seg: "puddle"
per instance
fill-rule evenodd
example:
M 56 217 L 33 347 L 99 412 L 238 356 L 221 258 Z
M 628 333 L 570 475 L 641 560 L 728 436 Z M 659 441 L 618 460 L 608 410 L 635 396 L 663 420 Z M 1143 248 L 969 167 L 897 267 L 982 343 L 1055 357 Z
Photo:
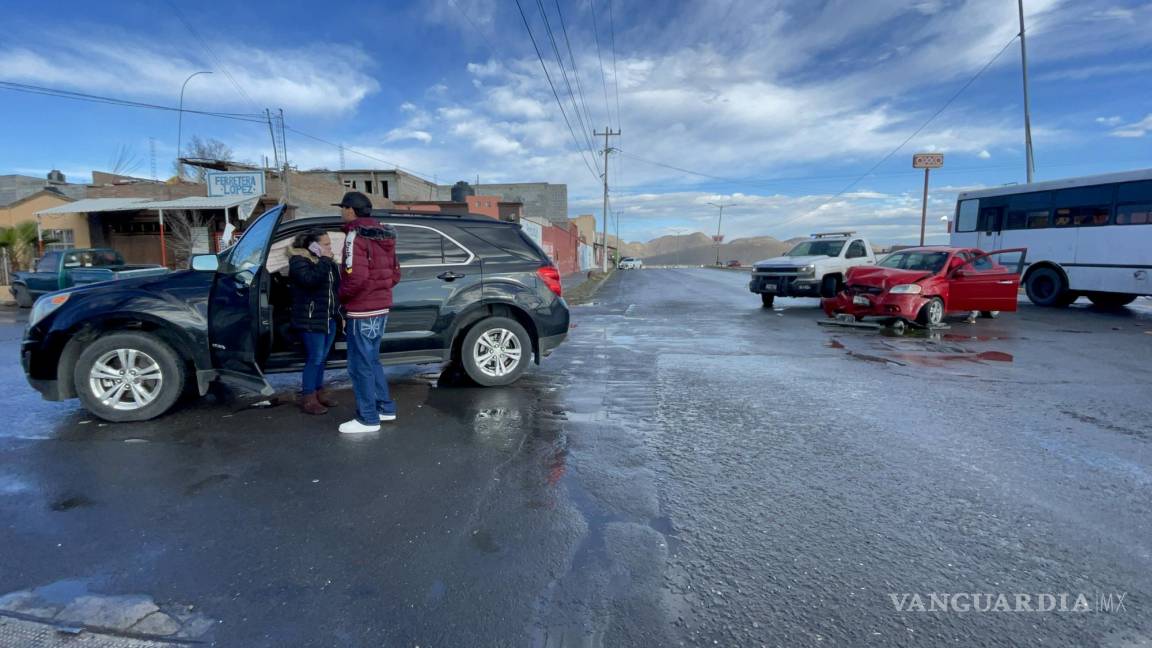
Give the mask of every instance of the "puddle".
M 837 339 L 833 339 L 826 342 L 826 347 L 834 349 L 844 349 L 845 345 Z
M 909 364 L 927 367 L 941 367 L 954 362 L 972 362 L 976 363 L 984 361 L 999 362 L 1014 362 L 1014 355 L 1005 352 L 990 351 L 977 353 L 894 353 L 894 357 Z
M 82 495 L 72 495 L 58 499 L 50 505 L 51 510 L 61 512 L 83 507 L 91 506 L 95 503 L 88 498 Z
M 949 341 L 995 341 L 1013 339 L 1009 336 L 987 335 L 968 335 L 951 333 L 941 335 L 941 339 Z

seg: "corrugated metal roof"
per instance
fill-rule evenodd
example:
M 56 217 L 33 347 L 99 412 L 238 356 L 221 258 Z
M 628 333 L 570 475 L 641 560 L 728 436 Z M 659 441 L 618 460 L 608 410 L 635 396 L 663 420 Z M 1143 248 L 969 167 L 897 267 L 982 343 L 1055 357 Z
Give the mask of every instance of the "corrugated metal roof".
M 39 211 L 37 215 L 49 215 L 56 214 L 148 210 L 182 210 L 223 209 L 236 206 L 251 201 L 253 197 L 243 196 L 217 196 L 215 197 L 188 197 L 166 201 L 157 201 L 147 198 L 96 198 L 80 200 L 75 202 Z
M 118 211 L 127 211 L 147 209 L 144 205 L 151 200 L 147 198 L 89 198 L 35 212 L 38 215 Z
M 184 210 L 211 209 L 223 209 L 236 206 L 260 198 L 249 196 L 214 196 L 210 197 L 188 197 L 167 201 L 156 201 L 147 203 L 143 209 L 180 209 Z

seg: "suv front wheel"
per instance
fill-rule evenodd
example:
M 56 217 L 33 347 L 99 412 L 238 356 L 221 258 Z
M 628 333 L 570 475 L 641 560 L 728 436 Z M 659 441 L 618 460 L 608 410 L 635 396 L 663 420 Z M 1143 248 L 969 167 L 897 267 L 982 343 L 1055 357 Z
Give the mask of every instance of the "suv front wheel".
M 84 406 L 94 415 L 111 422 L 143 421 L 157 417 L 172 407 L 183 392 L 185 377 L 182 363 L 174 350 L 158 337 L 142 332 L 120 332 L 99 337 L 81 353 L 76 363 L 73 374 L 75 389 Z
M 515 320 L 502 317 L 490 317 L 479 322 L 468 331 L 461 346 L 461 364 L 470 378 L 481 386 L 498 386 L 512 384 L 526 369 L 533 353 L 532 341 L 526 330 Z

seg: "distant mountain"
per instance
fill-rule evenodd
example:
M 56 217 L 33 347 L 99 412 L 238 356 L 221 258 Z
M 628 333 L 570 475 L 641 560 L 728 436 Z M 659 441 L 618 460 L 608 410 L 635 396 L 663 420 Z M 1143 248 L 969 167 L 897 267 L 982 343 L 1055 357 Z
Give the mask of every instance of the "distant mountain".
M 713 265 L 716 260 L 716 249 L 709 236 L 698 232 L 681 236 L 666 236 L 644 243 L 626 243 L 623 247 L 623 255 L 640 258 L 648 265 Z M 732 260 L 738 260 L 744 265 L 749 265 L 757 261 L 781 255 L 793 246 L 795 241 L 782 242 L 772 237 L 765 236 L 735 239 L 720 246 L 720 262 L 726 264 Z

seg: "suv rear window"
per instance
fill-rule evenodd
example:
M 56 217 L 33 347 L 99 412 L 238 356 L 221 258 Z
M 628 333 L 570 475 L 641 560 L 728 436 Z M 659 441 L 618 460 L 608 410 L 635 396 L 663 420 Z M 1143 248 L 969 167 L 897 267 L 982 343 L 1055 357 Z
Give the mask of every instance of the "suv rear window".
M 529 262 L 536 263 L 548 260 L 546 255 L 520 228 L 503 226 L 497 227 L 487 226 L 479 227 L 465 227 L 468 233 L 482 240 L 503 253 L 491 260 L 510 262 Z
M 394 224 L 397 234 L 396 254 L 400 264 L 414 266 L 427 265 L 460 264 L 468 262 L 470 254 L 436 230 L 410 225 Z

